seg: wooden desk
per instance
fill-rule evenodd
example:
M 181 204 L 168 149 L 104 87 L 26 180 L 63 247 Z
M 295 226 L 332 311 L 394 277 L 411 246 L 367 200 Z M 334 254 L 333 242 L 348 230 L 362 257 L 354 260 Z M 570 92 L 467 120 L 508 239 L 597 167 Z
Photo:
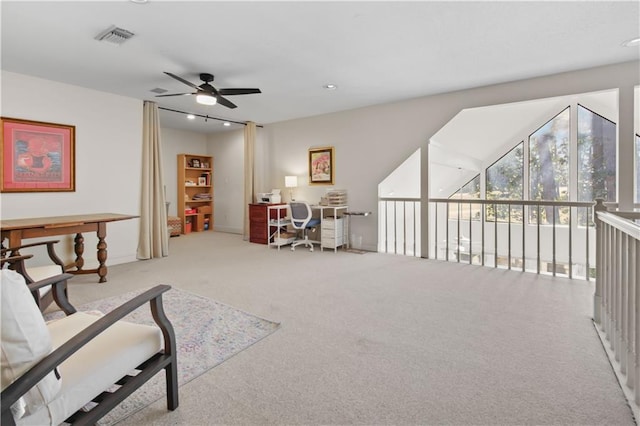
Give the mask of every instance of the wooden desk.
M 75 243 L 74 249 L 76 256 L 75 262 L 65 266 L 65 271 L 74 274 L 81 274 L 98 273 L 100 283 L 106 282 L 107 269 L 106 262 L 107 257 L 106 230 L 106 223 L 111 222 L 132 219 L 140 216 L 137 216 L 109 213 L 92 214 L 51 217 L 0 220 L 1 240 L 2 244 L 8 238 L 8 248 L 20 246 L 23 239 L 61 235 L 76 234 L 74 241 Z M 97 250 L 98 268 L 89 270 L 82 269 L 84 264 L 83 254 L 84 250 L 84 238 L 81 233 L 96 231 L 98 239 Z

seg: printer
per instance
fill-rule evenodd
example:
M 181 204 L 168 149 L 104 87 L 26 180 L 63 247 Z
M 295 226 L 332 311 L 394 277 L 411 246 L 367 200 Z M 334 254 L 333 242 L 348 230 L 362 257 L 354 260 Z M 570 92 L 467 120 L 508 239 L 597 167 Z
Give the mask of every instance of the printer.
M 268 193 L 257 193 L 256 196 L 256 202 L 259 203 L 280 203 L 281 201 L 280 189 L 272 189 L 272 191 Z

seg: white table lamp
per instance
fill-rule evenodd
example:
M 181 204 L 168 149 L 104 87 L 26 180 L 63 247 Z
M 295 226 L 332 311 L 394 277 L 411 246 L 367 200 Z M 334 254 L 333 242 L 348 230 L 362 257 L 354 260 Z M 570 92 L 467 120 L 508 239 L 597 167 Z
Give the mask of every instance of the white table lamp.
M 285 187 L 290 188 L 290 197 L 291 201 L 294 201 L 293 194 L 293 188 L 297 187 L 297 176 L 285 176 Z

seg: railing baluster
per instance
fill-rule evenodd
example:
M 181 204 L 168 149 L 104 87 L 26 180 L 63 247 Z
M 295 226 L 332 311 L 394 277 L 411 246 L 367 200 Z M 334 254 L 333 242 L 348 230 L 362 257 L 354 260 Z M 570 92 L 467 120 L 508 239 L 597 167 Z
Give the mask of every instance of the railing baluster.
M 472 247 L 473 243 L 472 242 L 472 205 L 473 204 L 469 203 L 469 264 L 472 264 L 472 254 L 473 256 Z
M 569 266 L 569 278 L 571 279 L 573 278 L 572 269 L 572 229 L 573 225 L 572 220 L 572 207 L 569 207 L 569 233 L 568 244 Z
M 525 206 L 526 205 L 522 204 L 522 255 L 522 270 L 524 273 L 526 269 L 526 265 L 525 244 Z
M 540 213 L 540 205 L 538 202 L 537 207 L 537 216 L 536 220 L 537 224 L 537 273 L 540 274 L 541 261 L 540 254 L 540 220 L 541 222 Z
M 481 265 L 485 267 L 485 230 L 486 208 L 485 204 L 482 204 L 481 207 Z
M 406 223 L 407 219 L 406 206 L 406 201 L 403 201 L 403 218 L 404 216 L 403 223 L 403 255 L 406 255 L 406 250 L 407 232 Z
M 446 245 L 445 258 L 448 262 L 450 260 L 449 257 L 449 203 L 447 203 L 446 206 L 446 216 L 445 229 L 446 233 L 445 238 L 446 239 L 445 243 Z
M 508 269 L 511 270 L 511 204 L 509 204 L 508 207 Z
M 460 225 L 461 207 L 461 203 L 458 202 L 457 205 L 457 261 L 459 264 L 460 260 Z
M 417 230 L 416 223 L 416 202 L 412 202 L 413 208 L 413 233 L 414 231 L 413 240 L 413 255 L 416 256 L 417 254 L 417 241 L 419 236 Z
M 553 219 L 552 224 L 552 261 L 553 275 L 555 278 L 556 274 L 556 207 L 554 206 L 553 205 L 552 212 Z
M 585 230 L 586 234 L 585 238 L 586 242 L 586 273 L 585 273 L 587 282 L 588 281 L 590 281 L 590 267 L 589 254 L 590 256 L 589 247 L 589 237 L 590 219 L 589 214 L 591 210 L 592 209 L 588 208 L 586 210 L 586 223 Z M 598 241 L 597 238 L 596 241 Z
M 394 254 L 398 254 L 397 245 L 398 241 L 397 236 L 397 207 L 398 203 L 397 200 L 394 204 L 393 217 L 394 215 L 394 228 L 393 226 L 394 232 Z
M 435 203 L 435 214 L 434 227 L 435 247 L 435 259 L 438 260 L 438 211 L 439 203 Z
M 498 214 L 497 210 L 498 210 L 497 204 L 494 203 L 494 268 L 498 268 Z

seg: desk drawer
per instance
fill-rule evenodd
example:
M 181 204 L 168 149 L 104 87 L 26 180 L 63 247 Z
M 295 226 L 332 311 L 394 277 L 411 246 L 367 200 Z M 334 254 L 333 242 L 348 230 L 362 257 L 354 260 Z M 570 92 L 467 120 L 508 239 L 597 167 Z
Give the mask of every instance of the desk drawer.
M 330 237 L 325 237 L 324 233 L 321 240 L 321 244 L 323 248 L 336 248 L 341 246 L 345 244 L 344 239 L 342 235 L 340 235 L 336 238 L 334 238 L 332 234 Z
M 257 206 L 253 205 L 249 205 L 249 216 L 251 222 L 260 222 L 266 225 L 267 215 L 267 209 L 266 205 L 259 205 Z
M 342 233 L 342 231 L 344 227 L 344 219 L 342 218 L 323 218 L 321 226 L 322 230 L 335 230 L 339 233 Z

